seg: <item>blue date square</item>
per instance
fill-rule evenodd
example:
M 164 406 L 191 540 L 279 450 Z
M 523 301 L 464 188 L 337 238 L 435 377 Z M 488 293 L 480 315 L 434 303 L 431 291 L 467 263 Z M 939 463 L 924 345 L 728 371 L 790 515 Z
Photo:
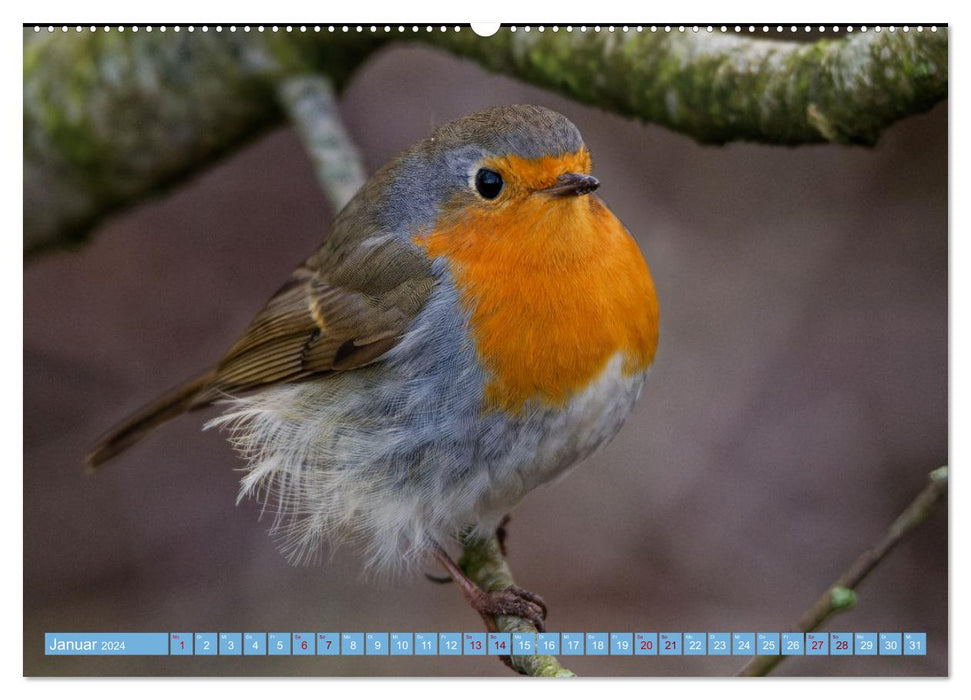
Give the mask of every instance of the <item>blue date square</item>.
M 365 653 L 364 644 L 364 637 L 363 633 L 349 633 L 345 632 L 341 634 L 341 655 L 362 655 Z
M 902 655 L 902 634 L 898 632 L 882 632 L 879 636 L 879 655 Z
M 761 632 L 756 634 L 756 639 L 757 655 L 775 656 L 780 654 L 780 637 L 779 633 L 771 633 Z
M 706 645 L 707 637 L 706 633 L 698 632 L 685 632 L 683 635 L 683 655 L 698 655 L 702 656 L 707 654 Z
M 653 656 L 658 654 L 658 633 L 639 632 L 634 634 L 634 655 Z
M 389 641 L 390 651 L 390 655 L 412 655 L 414 643 L 412 633 L 391 633 Z
M 543 655 L 560 655 L 560 637 L 559 633 L 553 632 L 541 632 L 537 634 L 537 653 Z
M 219 655 L 242 655 L 242 633 L 219 633 Z
M 512 637 L 512 654 L 523 656 L 534 655 L 536 652 L 536 633 L 513 632 Z
M 809 632 L 805 634 L 806 655 L 829 655 L 829 634 L 825 632 Z
M 724 656 L 732 654 L 732 644 L 731 633 L 708 633 L 708 654 L 715 656 Z
M 610 655 L 633 655 L 633 633 L 622 633 L 616 632 L 610 634 Z
M 487 638 L 487 654 L 492 655 L 505 656 L 510 655 L 512 646 L 511 633 L 495 632 L 489 632 Z
M 194 635 L 195 647 L 195 655 L 216 655 L 218 651 L 217 633 L 197 633 Z
M 877 655 L 878 651 L 878 646 L 877 633 L 871 633 L 859 632 L 854 635 L 855 647 L 855 655 Z
M 789 656 L 798 655 L 803 655 L 805 652 L 805 646 L 804 633 L 800 632 L 785 632 L 781 634 L 781 645 L 782 653 Z
M 291 635 L 287 632 L 267 633 L 267 651 L 269 655 L 291 655 Z
M 754 633 L 743 633 L 737 632 L 733 634 L 733 655 L 751 655 L 755 653 L 755 637 Z
M 561 655 L 584 655 L 584 637 L 583 633 L 576 632 L 572 633 L 561 633 Z
M 340 655 L 340 635 L 335 632 L 331 633 L 316 633 L 316 651 L 317 655 Z
M 439 655 L 462 655 L 462 634 L 457 633 L 439 633 Z
M 433 656 L 438 654 L 438 634 L 433 632 L 417 632 L 414 636 L 414 655 L 429 655 Z
M 266 633 L 245 633 L 243 639 L 244 655 L 266 655 Z
M 659 655 L 682 655 L 682 637 L 681 633 L 659 633 Z
M 463 653 L 466 655 L 486 655 L 487 642 L 485 633 L 463 633 Z
M 191 633 L 182 632 L 184 633 L 170 633 L 170 655 L 193 655 L 193 638 Z
M 292 635 L 292 651 L 293 655 L 315 655 L 315 634 L 308 632 L 304 633 L 294 632 Z
M 853 637 L 851 633 L 845 632 L 829 632 L 830 642 L 830 655 L 853 655 Z
M 903 651 L 904 655 L 926 655 L 926 633 L 916 633 L 910 632 L 903 635 Z
M 370 632 L 366 634 L 366 655 L 389 655 L 389 650 L 388 633 L 382 633 Z
M 609 642 L 607 633 L 596 633 L 588 632 L 585 639 L 586 645 L 586 655 L 608 655 L 609 651 Z

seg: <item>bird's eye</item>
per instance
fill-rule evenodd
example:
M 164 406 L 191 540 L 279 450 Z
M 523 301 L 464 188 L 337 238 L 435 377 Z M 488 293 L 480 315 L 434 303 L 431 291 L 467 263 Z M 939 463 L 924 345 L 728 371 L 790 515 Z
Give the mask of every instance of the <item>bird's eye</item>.
M 475 186 L 477 191 L 483 198 L 491 200 L 496 198 L 500 193 L 504 185 L 503 180 L 499 173 L 488 169 L 483 168 L 478 170 L 475 179 Z

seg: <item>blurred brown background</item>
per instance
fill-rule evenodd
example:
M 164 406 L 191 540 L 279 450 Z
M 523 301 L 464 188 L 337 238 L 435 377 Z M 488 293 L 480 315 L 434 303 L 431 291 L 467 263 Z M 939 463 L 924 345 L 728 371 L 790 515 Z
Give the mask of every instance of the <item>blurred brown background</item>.
M 947 456 L 947 104 L 892 127 L 874 150 L 842 147 L 701 147 L 685 137 L 589 108 L 425 48 L 394 48 L 381 52 L 359 72 L 341 100 L 343 115 L 371 170 L 442 122 L 497 103 L 533 102 L 561 111 L 578 124 L 593 154 L 602 196 L 636 237 L 653 270 L 661 303 L 661 345 L 647 388 L 632 418 L 612 444 L 556 485 L 536 490 L 512 515 L 509 558 L 520 583 L 543 594 L 550 606 L 549 628 L 559 631 L 766 631 L 786 629 L 858 554 L 875 541 Z M 497 660 L 485 658 L 44 658 L 44 631 L 478 631 L 480 622 L 455 589 L 416 578 L 391 587 L 362 582 L 358 556 L 347 548 L 315 568 L 292 568 L 275 549 L 252 501 L 235 506 L 239 462 L 220 435 L 199 431 L 208 414 L 181 417 L 93 478 L 80 470 L 84 452 L 107 426 L 218 358 L 283 279 L 326 235 L 332 216 L 294 132 L 282 128 L 175 191 L 111 219 L 81 251 L 50 254 L 25 268 L 24 658 L 26 674 L 194 674 L 509 675 Z M 778 675 L 938 675 L 947 673 L 947 515 L 941 508 L 862 585 L 858 607 L 827 625 L 833 631 L 927 631 L 927 657 L 792 658 L 779 667 Z M 741 657 L 585 658 L 565 660 L 581 675 L 727 675 L 738 669 Z

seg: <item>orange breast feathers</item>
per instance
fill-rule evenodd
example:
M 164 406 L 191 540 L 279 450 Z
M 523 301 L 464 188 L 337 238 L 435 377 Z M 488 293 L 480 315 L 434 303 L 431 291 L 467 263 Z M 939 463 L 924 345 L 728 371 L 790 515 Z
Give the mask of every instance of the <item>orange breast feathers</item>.
M 488 373 L 486 409 L 519 413 L 529 399 L 558 407 L 596 380 L 612 357 L 622 353 L 624 373 L 630 375 L 645 370 L 653 360 L 658 340 L 658 306 L 651 274 L 635 242 L 608 208 L 595 195 L 558 197 L 535 191 L 553 183 L 566 166 L 582 165 L 589 172 L 589 156 L 583 151 L 560 158 L 522 159 L 510 155 L 489 165 L 503 173 L 506 188 L 497 201 L 456 202 L 445 207 L 433 231 L 413 239 L 432 257 L 445 256 L 460 292 L 462 304 L 470 315 L 470 329 L 479 358 Z M 562 161 L 583 154 L 586 163 Z

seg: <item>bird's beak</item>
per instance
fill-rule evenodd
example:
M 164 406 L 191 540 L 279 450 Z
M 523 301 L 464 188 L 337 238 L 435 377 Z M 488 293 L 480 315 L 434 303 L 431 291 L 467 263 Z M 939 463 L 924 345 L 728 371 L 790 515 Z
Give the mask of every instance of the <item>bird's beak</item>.
M 588 194 L 598 189 L 600 183 L 598 179 L 593 176 L 575 173 L 567 173 L 560 176 L 557 180 L 555 184 L 550 187 L 539 190 L 542 193 L 554 196 L 579 196 Z

